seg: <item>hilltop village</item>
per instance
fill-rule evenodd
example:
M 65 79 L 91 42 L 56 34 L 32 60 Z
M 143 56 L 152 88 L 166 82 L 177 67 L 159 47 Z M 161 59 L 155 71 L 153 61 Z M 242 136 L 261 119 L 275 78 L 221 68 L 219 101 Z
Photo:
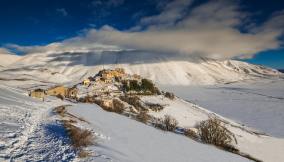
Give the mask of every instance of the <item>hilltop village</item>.
M 51 87 L 47 89 L 39 89 L 31 90 L 28 94 L 32 97 L 39 98 L 43 100 L 47 96 L 55 96 L 61 99 L 66 99 L 75 102 L 95 103 L 99 105 L 103 108 L 112 111 L 117 111 L 117 108 L 125 109 L 125 107 L 129 107 L 131 112 L 140 112 L 139 110 L 146 106 L 139 101 L 139 96 L 152 95 L 161 95 L 160 90 L 154 85 L 152 81 L 141 77 L 140 75 L 134 74 L 133 75 L 127 74 L 123 68 L 117 68 L 115 69 L 104 69 L 100 71 L 94 76 L 88 78 L 77 84 L 70 87 L 60 86 Z M 146 105 L 147 109 L 149 107 L 156 110 L 163 108 L 161 105 Z M 174 95 L 170 93 L 164 93 L 165 96 L 169 98 L 174 98 Z

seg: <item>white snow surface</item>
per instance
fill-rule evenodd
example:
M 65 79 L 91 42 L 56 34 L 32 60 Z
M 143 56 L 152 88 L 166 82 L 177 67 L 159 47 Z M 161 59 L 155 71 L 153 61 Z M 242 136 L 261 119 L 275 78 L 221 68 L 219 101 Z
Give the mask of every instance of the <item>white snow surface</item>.
M 73 107 L 69 108 L 69 112 L 90 122 L 91 127 L 98 137 L 100 137 L 96 139 L 98 144 L 88 149 L 90 149 L 95 152 L 96 156 L 89 161 L 112 161 L 135 162 L 149 162 L 158 161 L 169 162 L 176 161 L 181 162 L 196 161 L 209 162 L 216 161 L 220 162 L 235 161 L 248 161 L 248 160 L 239 156 L 214 148 L 213 146 L 201 144 L 183 136 L 159 130 L 123 116 L 113 113 L 106 112 L 99 107 L 95 105 L 80 104 Z
M 20 90 L 5 86 L 1 86 L 0 97 L 1 124 L 0 131 L 0 161 L 95 161 L 119 161 L 128 162 L 167 161 L 198 161 L 202 162 L 221 161 L 249 161 L 240 156 L 220 150 L 212 146 L 199 143 L 180 135 L 161 131 L 123 116 L 105 111 L 96 105 L 78 104 L 72 107 L 68 108 L 69 112 L 90 122 L 91 124 L 81 123 L 81 127 L 92 129 L 96 136 L 95 141 L 95 145 L 88 148 L 94 151 L 96 154 L 88 159 L 80 159 L 76 157 L 74 152 L 63 128 L 51 111 L 55 106 L 70 104 L 51 97 L 46 99 L 45 102 L 27 97 L 25 92 Z
M 56 99 L 48 99 L 50 102 L 44 102 L 28 97 L 25 91 L 1 85 L 0 86 L 0 161 L 47 161 L 66 161 L 74 159 L 75 155 L 74 151 L 71 149 L 69 140 L 62 126 L 53 119 L 49 117 L 51 109 L 65 103 Z
M 239 122 L 251 127 L 255 128 L 270 135 L 283 138 L 284 136 L 284 131 L 283 127 L 284 123 L 284 79 L 270 79 L 268 80 L 264 80 L 247 83 L 229 84 L 225 85 L 197 86 L 162 86 L 164 90 L 174 92 L 178 96 L 214 112 L 221 115 Z
M 213 115 L 216 116 L 227 123 L 226 126 L 236 137 L 237 141 L 237 145 L 233 143 L 240 151 L 248 154 L 258 159 L 269 162 L 280 161 L 284 158 L 282 154 L 284 150 L 284 139 L 277 138 L 263 135 L 257 135 L 258 131 L 252 129 L 235 122 L 229 119 L 220 116 L 197 105 L 183 100 L 178 98 L 173 101 L 164 97 L 160 96 L 159 97 L 155 96 L 146 96 L 141 99 L 152 103 L 164 105 L 166 107 L 162 111 L 158 112 L 151 112 L 150 114 L 156 117 L 162 118 L 166 115 L 170 115 L 178 121 L 180 127 L 187 128 L 191 128 L 200 122 L 208 119 L 208 117 Z

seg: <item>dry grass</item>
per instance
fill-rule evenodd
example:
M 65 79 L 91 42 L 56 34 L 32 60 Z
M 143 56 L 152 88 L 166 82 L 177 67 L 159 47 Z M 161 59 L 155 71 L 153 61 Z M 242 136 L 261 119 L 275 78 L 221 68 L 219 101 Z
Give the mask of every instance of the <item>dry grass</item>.
M 82 147 L 86 147 L 94 144 L 94 138 L 92 132 L 89 130 L 82 129 L 73 125 L 69 122 L 63 121 L 64 126 L 71 140 L 72 146 L 77 149 L 81 149 Z
M 66 111 L 66 107 L 64 106 L 58 106 L 60 107 L 56 107 L 53 111 L 56 113 L 61 116 L 63 125 L 66 130 L 69 137 L 71 141 L 71 145 L 78 151 L 78 156 L 81 158 L 85 158 L 91 155 L 90 154 L 90 153 L 82 149 L 85 147 L 96 144 L 94 142 L 95 138 L 90 130 L 84 129 L 82 129 L 74 125 L 78 120 L 86 122 L 86 121 L 71 114 Z
M 204 121 L 203 121 L 197 126 L 199 133 L 200 138 L 203 142 L 215 145 L 229 151 L 232 151 L 237 150 L 230 144 L 234 141 L 236 143 L 237 143 L 236 139 L 233 133 L 231 132 L 224 126 L 223 125 L 219 119 L 215 118 L 209 118 L 208 120 Z
M 54 107 L 53 112 L 55 112 L 56 113 L 62 117 L 64 117 L 66 113 L 66 109 L 65 106 L 59 106 L 55 108 Z
M 87 151 L 83 150 L 80 150 L 78 154 L 79 159 L 80 158 L 84 158 L 92 156 L 91 155 L 91 153 Z

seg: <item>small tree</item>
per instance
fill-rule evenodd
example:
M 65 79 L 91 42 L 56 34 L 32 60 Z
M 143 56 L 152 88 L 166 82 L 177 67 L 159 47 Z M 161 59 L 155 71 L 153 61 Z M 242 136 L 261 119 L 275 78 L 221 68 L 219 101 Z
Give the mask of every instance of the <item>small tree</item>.
M 228 130 L 225 126 L 223 126 L 220 120 L 214 117 L 215 118 L 209 118 L 208 120 L 204 121 L 203 121 L 197 126 L 199 134 L 200 137 L 203 142 L 216 145 L 226 149 L 234 149 L 234 148 L 231 144 L 231 143 L 234 139 L 235 143 L 237 143 L 236 139 L 233 133 Z

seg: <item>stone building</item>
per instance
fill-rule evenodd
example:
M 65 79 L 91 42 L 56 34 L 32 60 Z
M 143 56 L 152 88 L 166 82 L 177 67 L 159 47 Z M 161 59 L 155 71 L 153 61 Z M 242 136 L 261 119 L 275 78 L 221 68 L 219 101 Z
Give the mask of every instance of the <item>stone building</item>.
M 46 93 L 45 94 L 45 90 L 41 89 L 36 89 L 31 91 L 30 90 L 29 96 L 36 98 L 44 99 L 42 98 L 44 98 Z
M 55 86 L 57 87 L 49 88 L 47 91 L 47 95 L 53 96 L 57 96 L 60 95 L 66 97 L 68 93 L 68 88 L 67 88 L 63 86 Z

